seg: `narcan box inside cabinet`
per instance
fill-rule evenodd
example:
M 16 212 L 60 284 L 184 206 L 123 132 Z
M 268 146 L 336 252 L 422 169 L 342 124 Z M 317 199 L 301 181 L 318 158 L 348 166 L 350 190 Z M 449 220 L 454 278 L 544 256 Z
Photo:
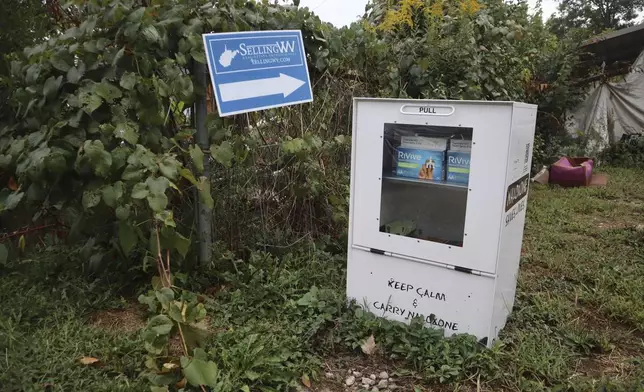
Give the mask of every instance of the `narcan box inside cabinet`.
M 405 322 L 422 317 L 426 326 L 443 329 L 446 335 L 470 333 L 490 347 L 497 337 L 513 308 L 525 220 L 537 109 L 535 105 L 511 102 L 423 100 L 354 98 L 347 284 L 347 297 L 378 316 Z

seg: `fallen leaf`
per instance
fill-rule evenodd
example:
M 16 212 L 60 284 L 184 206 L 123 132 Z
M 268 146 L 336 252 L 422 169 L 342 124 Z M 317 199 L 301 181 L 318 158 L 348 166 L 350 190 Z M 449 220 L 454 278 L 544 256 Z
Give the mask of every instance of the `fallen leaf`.
M 179 367 L 177 364 L 173 363 L 164 363 L 163 366 L 164 369 L 166 369 L 170 370 L 175 369 Z
M 311 382 L 309 376 L 306 374 L 304 374 L 301 378 L 302 384 L 306 386 L 307 388 L 311 388 Z
M 80 363 L 84 365 L 91 365 L 95 364 L 99 362 L 99 359 L 92 357 L 83 357 L 80 359 Z
M 181 389 L 185 387 L 186 383 L 186 379 L 185 377 L 183 378 L 175 384 L 175 386 L 177 389 Z
M 13 176 L 11 178 L 10 176 L 7 187 L 11 190 L 13 191 L 17 191 L 18 190 L 18 186 Z
M 371 336 L 364 341 L 361 345 L 362 352 L 367 355 L 372 355 L 375 353 L 376 349 L 376 345 L 374 335 L 372 334 Z

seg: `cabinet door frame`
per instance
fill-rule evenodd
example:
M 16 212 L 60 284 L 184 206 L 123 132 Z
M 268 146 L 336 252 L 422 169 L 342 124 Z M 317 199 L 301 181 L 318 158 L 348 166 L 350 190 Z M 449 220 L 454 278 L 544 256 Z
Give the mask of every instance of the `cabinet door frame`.
M 505 184 L 511 128 L 512 103 L 485 103 L 454 101 L 425 101 L 356 99 L 354 103 L 353 146 L 351 198 L 351 229 L 350 244 L 453 266 L 492 274 L 496 273 L 496 265 L 505 197 Z M 383 142 L 385 123 L 390 123 L 473 128 L 473 134 L 469 185 L 466 210 L 464 239 L 461 247 L 380 232 L 380 213 L 382 182 Z M 425 113 L 418 114 L 419 109 L 424 107 Z

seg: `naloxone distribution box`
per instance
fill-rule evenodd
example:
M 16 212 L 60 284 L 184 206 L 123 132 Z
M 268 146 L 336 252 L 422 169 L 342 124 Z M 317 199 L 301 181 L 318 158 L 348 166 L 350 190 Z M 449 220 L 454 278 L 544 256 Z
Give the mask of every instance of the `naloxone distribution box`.
M 537 106 L 511 102 L 447 101 L 355 98 L 354 107 L 347 289 L 348 297 L 377 315 L 406 323 L 418 317 L 429 327 L 444 329 L 446 335 L 466 333 L 475 335 L 490 346 L 498 335 L 513 307 L 524 226 Z

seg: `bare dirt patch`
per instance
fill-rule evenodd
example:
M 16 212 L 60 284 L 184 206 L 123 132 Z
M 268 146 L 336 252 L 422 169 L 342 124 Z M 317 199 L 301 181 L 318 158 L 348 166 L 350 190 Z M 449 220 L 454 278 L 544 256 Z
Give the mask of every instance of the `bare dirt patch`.
M 632 375 L 636 369 L 635 365 L 629 360 L 633 358 L 630 353 L 624 352 L 618 349 L 614 349 L 611 353 L 598 355 L 580 359 L 577 363 L 575 371 L 575 375 L 579 375 L 597 379 L 604 377 L 609 377 L 612 379 L 625 379 Z
M 93 327 L 104 330 L 111 333 L 122 333 L 131 334 L 143 328 L 146 322 L 144 310 L 140 306 L 131 305 L 123 309 L 111 309 L 103 310 L 93 313 L 90 317 L 90 323 Z
M 434 384 L 430 386 L 419 376 L 397 374 L 402 369 L 396 361 L 377 355 L 370 356 L 346 354 L 332 357 L 327 359 L 318 380 L 313 382 L 310 391 L 315 392 L 343 392 L 372 391 L 374 387 L 380 392 L 405 392 L 417 390 L 424 392 L 484 392 L 491 391 L 488 386 L 479 384 L 477 388 L 477 379 L 461 383 L 457 386 L 450 384 Z M 376 385 L 363 388 L 361 381 L 362 377 L 376 376 L 376 380 L 380 381 L 380 375 L 383 371 L 389 374 L 387 387 L 380 388 Z M 349 376 L 354 376 L 356 381 L 352 386 L 347 386 L 346 381 Z M 361 376 L 356 378 L 355 372 Z

